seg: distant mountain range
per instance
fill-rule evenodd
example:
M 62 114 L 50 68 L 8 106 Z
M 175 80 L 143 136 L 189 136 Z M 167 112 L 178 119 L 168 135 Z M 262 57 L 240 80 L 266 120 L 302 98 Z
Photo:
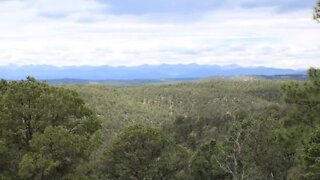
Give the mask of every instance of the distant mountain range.
M 243 67 L 236 65 L 223 66 L 213 65 L 203 65 L 193 64 L 183 65 L 179 64 L 175 65 L 161 64 L 163 65 L 144 65 L 132 67 L 122 66 L 118 67 L 104 66 L 71 66 L 61 67 L 42 65 L 38 65 L 16 66 L 12 65 L 4 66 L 0 66 L 0 78 L 12 80 L 24 79 L 28 76 L 32 76 L 38 79 L 43 80 L 71 79 L 92 80 L 120 80 L 124 81 L 128 80 L 147 79 L 151 80 L 158 79 L 192 79 L 203 78 L 213 76 L 229 76 L 260 75 L 264 76 L 285 75 L 305 75 L 307 71 L 303 70 L 284 69 L 264 67 Z

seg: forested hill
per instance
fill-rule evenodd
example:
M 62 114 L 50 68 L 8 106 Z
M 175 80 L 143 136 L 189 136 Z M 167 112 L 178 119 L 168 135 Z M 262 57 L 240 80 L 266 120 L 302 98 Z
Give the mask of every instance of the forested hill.
M 270 105 L 278 105 L 284 103 L 282 98 L 281 85 L 290 81 L 286 80 L 261 80 L 253 78 L 227 79 L 221 79 L 205 79 L 201 81 L 197 81 L 184 83 L 146 85 L 138 86 L 128 86 L 124 85 L 120 86 L 106 85 L 100 84 L 94 85 L 66 85 L 65 87 L 69 88 L 78 92 L 91 107 L 96 110 L 100 118 L 104 120 L 106 132 L 111 133 L 120 131 L 124 128 L 134 124 L 139 123 L 160 127 L 166 123 L 173 122 L 178 116 L 197 118 L 204 118 L 215 119 L 214 121 L 219 121 L 220 116 L 230 115 L 239 111 L 246 111 L 253 114 L 263 110 Z M 221 126 L 227 126 L 227 121 L 221 118 L 221 122 L 213 122 L 216 123 L 222 123 Z
M 95 179 L 99 180 L 110 179 L 156 179 L 198 180 L 215 179 L 227 180 L 278 179 L 319 179 L 319 146 L 320 142 L 319 115 L 320 70 L 310 68 L 308 81 L 245 79 L 209 79 L 202 81 L 184 83 L 132 86 L 117 86 L 101 84 L 95 85 L 50 85 L 30 77 L 22 81 L 0 80 L 0 179 Z
M 270 76 L 264 75 L 254 75 L 248 76 L 250 75 L 236 76 L 212 76 L 204 78 L 191 78 L 169 79 L 142 79 L 120 80 L 96 80 L 74 79 L 55 79 L 43 80 L 51 84 L 55 85 L 60 84 L 95 84 L 118 85 L 139 85 L 166 84 L 176 84 L 180 83 L 197 82 L 204 82 L 214 80 L 235 80 L 239 81 L 244 80 L 303 80 L 303 81 L 308 79 L 308 75 L 298 74 L 293 74 L 289 75 L 274 75 Z

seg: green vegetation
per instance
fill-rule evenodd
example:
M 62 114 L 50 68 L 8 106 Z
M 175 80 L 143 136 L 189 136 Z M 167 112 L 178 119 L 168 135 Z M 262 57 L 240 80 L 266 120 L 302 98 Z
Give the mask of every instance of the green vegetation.
M 241 79 L 239 80 L 211 80 L 202 82 L 162 85 L 130 86 L 87 85 L 72 85 L 64 86 L 78 92 L 84 99 L 91 108 L 96 110 L 98 116 L 104 123 L 104 132 L 108 135 L 114 135 L 120 132 L 125 128 L 137 124 L 142 124 L 154 127 L 162 127 L 172 123 L 181 116 L 191 118 L 191 120 L 204 121 L 206 120 L 214 126 L 218 128 L 216 131 L 226 131 L 228 121 L 235 118 L 233 112 L 240 114 L 245 111 L 256 113 L 264 108 L 273 104 L 282 104 L 281 97 L 282 99 L 281 87 L 286 81 L 276 81 L 254 80 Z
M 303 81 L 240 79 L 219 79 L 177 84 L 126 86 L 96 85 L 73 85 L 51 86 L 31 78 L 24 81 L 0 81 L 0 179 L 188 179 L 222 179 L 226 180 L 255 179 L 319 179 L 320 138 L 319 133 L 320 113 L 320 69 L 309 69 L 309 80 Z
M 309 79 L 305 81 L 267 80 L 243 77 L 238 79 L 209 79 L 197 82 L 132 86 L 88 85 L 67 85 L 51 86 L 44 82 L 40 82 L 31 77 L 21 81 L 0 80 L 0 180 L 96 180 L 103 179 L 162 180 L 172 179 L 183 180 L 296 180 L 320 180 L 320 69 L 311 68 L 308 72 Z M 314 9 L 314 19 L 319 21 L 320 1 Z
M 104 155 L 103 165 L 101 167 L 107 179 L 173 179 L 179 171 L 183 170 L 187 163 L 188 154 L 184 148 L 175 144 L 175 142 L 158 129 L 154 129 L 137 125 L 130 127 L 126 130 L 118 137 L 115 140 L 107 150 Z
M 84 102 L 76 92 L 66 89 L 53 87 L 46 84 L 38 82 L 34 79 L 29 77 L 26 81 L 12 81 L 10 82 L 2 80 L 0 83 L 0 151 L 1 156 L 0 179 L 66 179 L 76 173 L 76 167 L 81 163 L 87 161 L 94 144 L 90 140 L 97 132 L 101 127 L 101 125 L 94 112 L 86 106 Z

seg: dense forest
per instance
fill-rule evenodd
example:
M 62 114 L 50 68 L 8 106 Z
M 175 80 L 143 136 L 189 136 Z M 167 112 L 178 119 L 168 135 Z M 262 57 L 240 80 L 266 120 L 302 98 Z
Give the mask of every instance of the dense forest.
M 0 180 L 117 180 L 180 180 L 320 180 L 320 69 L 311 68 L 308 72 L 308 79 L 299 81 L 289 80 L 265 80 L 250 78 L 205 80 L 185 83 L 131 86 L 119 85 L 50 85 L 46 82 L 39 81 L 32 77 L 19 81 L 0 80 Z M 320 21 L 320 0 L 314 10 L 314 19 Z
M 252 78 L 209 80 L 175 84 L 126 86 L 102 85 L 50 85 L 30 77 L 22 81 L 0 81 L 0 179 L 202 179 L 233 179 L 320 179 L 320 131 L 319 127 L 320 115 L 320 69 L 310 69 L 308 81 L 276 80 L 260 80 Z

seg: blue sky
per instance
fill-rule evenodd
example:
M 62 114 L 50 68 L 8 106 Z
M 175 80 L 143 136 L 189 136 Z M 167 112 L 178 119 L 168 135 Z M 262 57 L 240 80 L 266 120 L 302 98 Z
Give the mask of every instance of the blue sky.
M 118 66 L 123 65 L 132 66 L 144 64 L 187 64 L 191 63 L 224 65 L 237 64 L 244 66 L 263 66 L 301 69 L 320 65 L 320 38 L 319 33 L 320 25 L 312 20 L 312 10 L 317 0 L 175 0 L 0 0 L 0 65 L 16 64 L 14 65 L 42 64 L 59 66 L 84 65 L 107 65 Z
M 185 13 L 196 12 L 203 13 L 207 11 L 212 11 L 222 9 L 238 7 L 239 8 L 244 8 L 246 9 L 264 7 L 275 7 L 281 11 L 291 11 L 301 9 L 307 9 L 315 5 L 315 0 L 251 0 L 189 0 L 132 0 L 100 0 L 99 2 L 109 5 L 111 13 L 126 14 L 141 14 L 164 13 L 169 13 L 167 12 L 176 13 Z

